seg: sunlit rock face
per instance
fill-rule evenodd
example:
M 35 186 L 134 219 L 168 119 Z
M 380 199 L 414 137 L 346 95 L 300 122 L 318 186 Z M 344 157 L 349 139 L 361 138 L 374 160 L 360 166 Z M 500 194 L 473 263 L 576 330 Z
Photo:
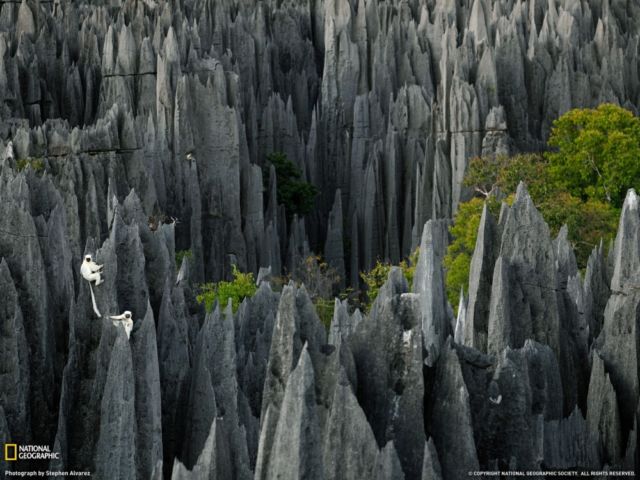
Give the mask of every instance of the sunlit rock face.
M 341 0 L 291 1 L 167 0 L 51 1 L 0 2 L 0 443 L 49 445 L 60 456 L 49 469 L 92 471 L 98 479 L 457 479 L 472 470 L 604 468 L 634 470 L 638 456 L 640 219 L 636 192 L 628 192 L 614 244 L 597 247 L 580 273 L 565 230 L 554 239 L 523 185 L 498 220 L 483 212 L 467 292 L 456 319 L 445 295 L 442 260 L 449 242 L 448 225 L 460 202 L 472 195 L 461 183 L 470 157 L 541 149 L 554 119 L 571 108 L 615 102 L 637 113 L 640 97 L 638 58 L 640 7 L 633 2 L 582 0 Z M 200 284 L 230 277 L 232 265 L 274 279 L 293 269 L 312 252 L 321 253 L 345 286 L 358 287 L 359 273 L 383 258 L 396 264 L 419 246 L 421 252 L 412 285 L 394 268 L 369 313 L 337 300 L 330 329 L 318 319 L 309 286 L 264 282 L 236 311 L 219 304 L 208 314 L 195 298 Z M 277 177 L 265 157 L 282 151 L 319 193 L 309 214 L 295 215 L 279 202 Z M 103 265 L 104 284 L 90 286 L 78 273 L 86 252 Z M 130 337 L 110 318 L 130 310 L 135 322 Z M 0 461 L 0 471 L 29 469 L 30 465 Z M 184 261 L 176 262 L 177 252 L 190 250 Z M 103 317 L 95 317 L 92 295 Z

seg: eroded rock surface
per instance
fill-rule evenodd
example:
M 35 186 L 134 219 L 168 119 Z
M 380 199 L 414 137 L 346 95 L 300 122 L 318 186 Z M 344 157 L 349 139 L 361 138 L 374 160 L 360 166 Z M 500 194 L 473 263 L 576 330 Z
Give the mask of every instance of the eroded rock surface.
M 472 262 L 468 295 L 456 323 L 444 289 L 448 220 L 471 193 L 461 183 L 470 157 L 541 148 L 555 118 L 569 109 L 613 102 L 637 112 L 640 99 L 638 60 L 640 8 L 635 2 L 439 0 L 329 0 L 310 2 L 236 2 L 207 0 L 21 1 L 0 3 L 0 442 L 45 444 L 61 455 L 48 468 L 92 471 L 97 478 L 254 479 L 298 478 L 459 479 L 470 470 L 566 468 L 637 468 L 640 223 L 637 194 L 629 191 L 613 249 L 595 248 L 584 273 L 578 272 L 566 229 L 554 240 L 523 185 L 497 221 L 485 209 Z M 307 287 L 275 281 L 312 252 L 322 253 L 345 286 L 358 287 L 359 273 L 381 259 L 396 263 L 421 247 L 413 287 L 393 268 L 370 312 L 354 310 L 338 300 L 328 333 L 320 322 Z M 268 279 L 234 312 L 222 304 L 207 313 L 196 299 L 199 284 L 230 278 L 232 265 Z M 320 189 L 310 213 L 300 217 L 278 203 L 278 178 L 265 159 L 272 152 L 284 152 L 304 179 Z M 85 252 L 104 265 L 102 284 L 91 287 L 78 273 Z M 131 310 L 135 323 L 130 338 L 107 317 Z M 3 462 L 0 469 L 29 469 L 29 464 Z M 103 317 L 94 314 L 92 294 Z

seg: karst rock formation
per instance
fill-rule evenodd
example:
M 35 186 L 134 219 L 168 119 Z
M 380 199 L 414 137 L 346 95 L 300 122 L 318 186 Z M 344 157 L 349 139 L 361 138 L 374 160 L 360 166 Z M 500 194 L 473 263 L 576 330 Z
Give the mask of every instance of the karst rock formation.
M 6 0 L 0 8 L 0 443 L 47 445 L 60 456 L 44 469 L 90 471 L 99 479 L 327 479 L 459 479 L 476 470 L 635 469 L 638 464 L 640 333 L 640 206 L 635 191 L 628 192 L 614 244 L 596 247 L 585 271 L 579 271 L 565 229 L 554 239 L 523 185 L 497 219 L 485 208 L 471 267 L 469 291 L 455 318 L 446 298 L 442 262 L 449 240 L 448 220 L 471 194 L 461 183 L 468 162 L 473 156 L 542 149 L 554 119 L 569 109 L 614 102 L 637 113 L 640 102 L 640 3 L 618 0 Z M 311 252 L 321 253 L 349 286 L 380 257 L 396 263 L 420 245 L 420 256 L 412 288 L 395 267 L 367 315 L 337 300 L 330 330 L 325 329 L 304 286 L 292 283 L 277 289 L 265 281 L 236 311 L 219 304 L 208 315 L 195 298 L 199 284 L 229 277 L 232 265 L 256 273 L 263 267 L 280 276 Z M 319 190 L 312 213 L 292 217 L 277 200 L 277 179 L 265 156 L 282 151 Z M 103 265 L 104 284 L 92 287 L 103 318 L 94 314 L 90 288 L 78 270 L 86 252 Z M 135 320 L 131 339 L 107 317 L 129 310 Z M 30 464 L 0 461 L 0 479 L 10 470 L 30 469 Z M 192 255 L 177 265 L 176 252 L 186 250 Z

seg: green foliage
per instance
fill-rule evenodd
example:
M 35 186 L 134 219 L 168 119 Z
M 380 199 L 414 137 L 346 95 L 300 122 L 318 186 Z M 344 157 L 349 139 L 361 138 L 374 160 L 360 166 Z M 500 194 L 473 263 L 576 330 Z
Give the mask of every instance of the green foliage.
M 557 188 L 557 183 L 552 178 L 548 166 L 548 161 L 540 154 L 520 154 L 512 157 L 504 155 L 474 158 L 470 162 L 463 183 L 485 198 L 500 193 L 508 195 L 515 192 L 521 180 L 525 183 L 532 198 L 545 198 Z
M 221 309 L 225 309 L 231 298 L 233 311 L 236 312 L 240 304 L 244 298 L 253 296 L 257 289 L 254 278 L 253 273 L 242 273 L 234 264 L 232 267 L 233 281 L 221 281 L 217 283 L 208 283 L 202 284 L 199 288 L 200 292 L 197 296 L 197 301 L 205 306 L 207 312 L 211 312 L 217 300 Z
M 564 189 L 579 199 L 605 201 L 619 208 L 623 203 L 627 190 L 632 187 L 637 187 L 640 181 L 640 119 L 627 110 L 612 104 L 603 104 L 595 109 L 576 109 L 568 112 L 554 122 L 548 144 L 555 149 L 545 155 L 551 166 L 551 173 Z
M 16 165 L 17 171 L 22 171 L 29 167 L 35 172 L 38 173 L 44 171 L 45 166 L 44 159 L 40 157 L 29 157 L 27 158 L 20 159 L 16 161 Z
M 193 258 L 193 252 L 190 250 L 182 250 L 175 253 L 175 261 L 177 268 L 180 268 L 185 258 L 189 260 Z
M 606 243 L 615 236 L 620 207 L 628 189 L 640 183 L 640 121 L 625 109 L 612 105 L 602 105 L 594 110 L 572 110 L 555 121 L 549 142 L 556 150 L 544 155 L 532 154 L 471 159 L 463 184 L 490 202 L 490 210 L 497 214 L 498 209 L 495 195 L 513 195 L 520 181 L 525 181 L 531 198 L 549 226 L 552 235 L 556 235 L 565 223 L 569 228 L 569 239 L 573 244 L 579 267 L 584 267 L 593 248 L 603 239 Z M 447 295 L 452 305 L 457 308 L 461 288 L 467 290 L 470 264 L 475 244 L 483 203 L 478 196 L 460 205 L 450 231 L 454 239 L 448 248 L 444 263 L 447 272 L 446 281 Z
M 370 311 L 371 307 L 377 296 L 380 289 L 387 280 L 389 272 L 392 267 L 391 263 L 378 260 L 372 269 L 368 271 L 359 273 L 367 288 L 367 302 L 363 305 L 366 311 Z M 408 283 L 410 288 L 412 287 L 415 271 L 419 256 L 419 250 L 418 248 L 406 259 L 401 261 L 399 265 Z
M 565 180 L 558 178 L 558 174 L 548 157 L 535 154 L 529 154 L 510 157 L 501 156 L 496 158 L 478 158 L 471 160 L 464 183 L 479 193 L 491 193 L 487 198 L 491 198 L 493 193 L 513 194 L 516 190 L 519 182 L 524 181 L 534 203 L 549 225 L 552 235 L 556 235 L 564 223 L 569 227 L 569 239 L 573 244 L 576 251 L 576 258 L 580 266 L 584 266 L 592 249 L 599 243 L 600 239 L 609 240 L 615 235 L 619 210 L 612 205 L 598 198 L 582 198 L 572 193 Z M 458 298 L 457 294 L 449 298 Z
M 277 202 L 285 206 L 287 216 L 289 220 L 292 218 L 293 214 L 303 215 L 311 212 L 314 206 L 315 197 L 320 193 L 315 186 L 302 180 L 302 174 L 295 164 L 291 161 L 283 153 L 277 152 L 267 155 L 267 166 L 270 164 L 274 166 L 276 172 L 277 186 Z M 265 172 L 263 178 L 267 179 L 269 175 Z
M 594 199 L 583 201 L 567 192 L 558 191 L 540 203 L 539 208 L 543 216 L 550 227 L 552 234 L 556 234 L 565 223 L 569 231 L 569 239 L 574 246 L 577 263 L 580 268 L 586 267 L 589 256 L 594 247 L 602 240 L 606 244 L 615 237 L 620 211 L 607 202 Z

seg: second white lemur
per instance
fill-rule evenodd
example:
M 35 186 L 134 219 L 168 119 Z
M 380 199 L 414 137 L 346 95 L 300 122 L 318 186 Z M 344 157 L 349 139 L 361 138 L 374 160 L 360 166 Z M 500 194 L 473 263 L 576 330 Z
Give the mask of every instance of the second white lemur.
M 133 326 L 133 322 L 132 313 L 129 311 L 125 311 L 122 315 L 116 316 L 109 316 L 112 320 L 114 325 L 116 326 L 119 324 L 116 322 L 122 322 L 128 339 L 130 338 L 130 334 L 132 330 Z

